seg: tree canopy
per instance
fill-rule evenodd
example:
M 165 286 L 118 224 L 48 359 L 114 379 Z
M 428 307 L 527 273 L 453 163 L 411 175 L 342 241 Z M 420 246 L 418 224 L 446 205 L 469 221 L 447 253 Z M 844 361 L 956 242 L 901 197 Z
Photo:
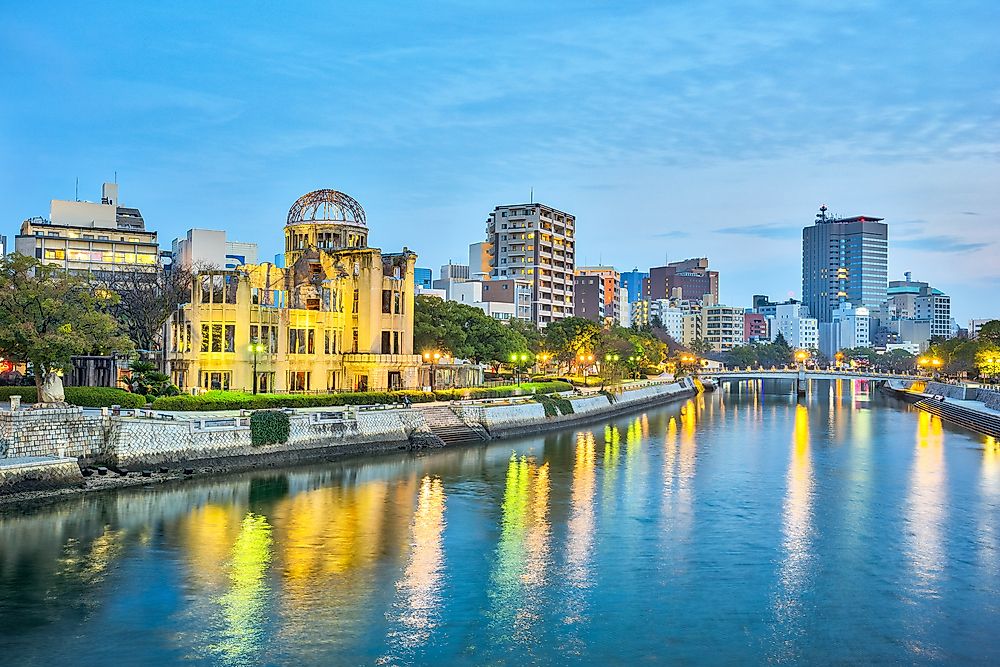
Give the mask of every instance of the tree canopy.
M 423 295 L 416 297 L 414 319 L 414 346 L 417 353 L 433 349 L 448 353 L 455 358 L 468 359 L 478 363 L 496 365 L 509 359 L 511 354 L 529 351 L 528 342 L 520 331 L 486 314 L 480 309 L 456 302 L 443 300 L 437 297 Z
M 38 388 L 49 371 L 70 369 L 72 356 L 91 353 L 125 352 L 133 348 L 128 338 L 120 335 L 118 323 L 104 310 L 112 305 L 116 295 L 93 289 L 86 280 L 70 274 L 63 269 L 19 254 L 13 254 L 0 258 L 0 353 L 14 362 L 30 363 Z

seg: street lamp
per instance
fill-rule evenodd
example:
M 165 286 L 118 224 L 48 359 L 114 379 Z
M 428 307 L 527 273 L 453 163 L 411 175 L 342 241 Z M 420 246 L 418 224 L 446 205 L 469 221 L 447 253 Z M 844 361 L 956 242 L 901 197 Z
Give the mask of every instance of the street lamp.
M 253 356 L 253 379 L 252 381 L 253 385 L 252 392 L 255 396 L 258 392 L 258 374 L 257 370 L 258 366 L 258 355 L 265 352 L 265 345 L 257 340 L 249 345 L 249 350 Z
M 842 367 L 843 361 L 845 356 L 843 352 L 838 351 L 835 355 L 835 359 L 836 365 L 838 369 Z
M 795 359 L 800 366 L 804 366 L 805 362 L 811 357 L 808 352 L 804 350 L 798 350 L 795 354 Z
M 425 351 L 423 354 L 424 361 L 430 364 L 430 384 L 431 392 L 435 391 L 435 387 L 436 365 L 442 356 L 440 352 L 435 350 L 436 351 Z
M 613 382 L 614 380 L 615 371 L 617 368 L 617 363 L 621 357 L 617 354 L 611 353 L 607 353 L 605 356 L 605 362 L 611 372 L 611 378 Z
M 579 361 L 580 361 L 583 368 L 583 374 L 584 386 L 587 387 L 587 371 L 588 365 L 592 364 L 594 360 L 594 356 L 591 354 L 580 353 L 578 356 Z
M 511 361 L 514 368 L 516 381 L 519 387 L 521 384 L 521 372 L 523 367 L 529 358 L 529 355 L 525 353 L 511 353 Z

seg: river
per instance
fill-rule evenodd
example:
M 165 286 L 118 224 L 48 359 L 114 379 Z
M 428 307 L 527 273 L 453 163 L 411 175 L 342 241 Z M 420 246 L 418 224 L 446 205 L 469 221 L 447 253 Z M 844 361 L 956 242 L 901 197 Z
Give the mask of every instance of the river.
M 749 383 L 600 423 L 483 446 L 383 456 L 90 494 L 27 509 L 6 508 L 0 516 L 0 665 L 273 664 L 278 665 L 756 663 L 905 662 L 909 663 L 1000 662 L 1000 447 L 994 442 L 875 393 L 866 382 L 814 382 L 807 397 L 797 400 L 784 383 Z

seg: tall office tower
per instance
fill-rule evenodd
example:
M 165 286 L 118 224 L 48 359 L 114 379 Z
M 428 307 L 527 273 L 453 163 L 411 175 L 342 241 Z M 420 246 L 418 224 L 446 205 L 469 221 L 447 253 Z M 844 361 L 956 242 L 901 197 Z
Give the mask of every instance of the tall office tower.
M 424 268 L 418 267 L 414 269 L 414 274 L 415 286 L 425 289 L 431 289 L 433 281 L 432 272 L 431 268 Z
M 711 295 L 713 303 L 719 303 L 719 272 L 709 269 L 709 258 L 693 258 L 675 262 L 670 262 L 664 266 L 649 268 L 648 293 L 643 296 L 649 300 L 663 299 L 673 297 L 675 289 L 680 288 L 682 299 L 702 300 L 707 295 Z
M 574 311 L 573 298 L 575 259 L 575 216 L 545 205 L 532 203 L 496 207 L 487 220 L 487 243 L 491 245 L 490 266 L 491 279 L 506 279 L 519 278 L 529 280 L 532 285 L 532 322 L 541 328 L 551 322 L 572 316 Z
M 802 276 L 803 301 L 812 316 L 821 322 L 832 322 L 832 312 L 844 302 L 856 307 L 879 307 L 887 298 L 887 225 L 879 218 L 868 216 L 857 216 L 846 218 L 828 216 L 826 206 L 822 206 L 814 224 L 803 229 Z
M 610 266 L 587 266 L 577 268 L 575 272 L 576 276 L 592 276 L 598 278 L 601 286 L 604 304 L 604 319 L 618 323 L 622 306 L 619 299 L 620 273 Z M 574 285 L 580 285 L 579 280 Z

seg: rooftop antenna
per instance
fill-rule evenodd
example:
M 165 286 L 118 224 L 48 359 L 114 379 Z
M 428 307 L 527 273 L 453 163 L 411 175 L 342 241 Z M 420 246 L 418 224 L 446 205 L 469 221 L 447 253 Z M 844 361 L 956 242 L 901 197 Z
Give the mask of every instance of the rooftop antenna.
M 533 187 L 530 188 L 529 201 L 530 199 L 529 203 L 533 204 Z
M 826 214 L 828 209 L 826 205 L 822 204 L 819 209 L 820 212 L 816 215 L 817 221 L 824 222 L 828 219 Z
M 75 194 L 75 201 L 79 202 L 79 192 L 78 194 L 79 186 L 79 179 L 80 178 L 76 177 Z
M 117 184 L 117 172 L 115 169 L 114 174 L 114 183 Z

